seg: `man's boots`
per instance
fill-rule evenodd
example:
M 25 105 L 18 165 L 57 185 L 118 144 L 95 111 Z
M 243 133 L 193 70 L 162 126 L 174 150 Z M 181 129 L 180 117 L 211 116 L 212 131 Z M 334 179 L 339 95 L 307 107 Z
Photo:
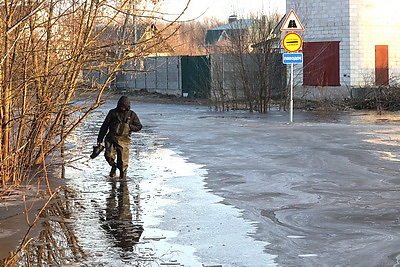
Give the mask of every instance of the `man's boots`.
M 117 166 L 115 165 L 113 166 L 112 166 L 109 176 L 112 178 L 114 178 L 116 175 Z

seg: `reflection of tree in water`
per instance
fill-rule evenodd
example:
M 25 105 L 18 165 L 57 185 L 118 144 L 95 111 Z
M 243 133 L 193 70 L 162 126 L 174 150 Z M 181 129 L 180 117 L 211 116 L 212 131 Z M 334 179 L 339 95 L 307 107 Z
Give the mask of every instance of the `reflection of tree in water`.
M 74 201 L 76 194 L 73 190 L 67 187 L 61 187 L 54 199 L 43 211 L 40 215 L 43 221 L 41 230 L 39 236 L 29 240 L 20 246 L 23 249 L 12 252 L 10 258 L 0 261 L 0 266 L 62 266 L 77 262 L 79 262 L 86 257 L 84 252 L 80 245 L 73 226 L 74 220 L 70 218 L 74 210 L 78 210 L 83 207 L 78 202 Z
M 126 179 L 121 179 L 119 182 L 119 188 L 117 188 L 117 180 L 111 180 L 111 190 L 106 202 L 106 216 L 101 218 L 102 224 L 102 228 L 106 230 L 114 239 L 115 245 L 121 248 L 125 251 L 133 251 L 134 245 L 139 242 L 140 237 L 143 231 L 143 227 L 140 218 L 139 193 L 137 192 L 134 196 L 134 219 L 130 207 L 130 197 Z

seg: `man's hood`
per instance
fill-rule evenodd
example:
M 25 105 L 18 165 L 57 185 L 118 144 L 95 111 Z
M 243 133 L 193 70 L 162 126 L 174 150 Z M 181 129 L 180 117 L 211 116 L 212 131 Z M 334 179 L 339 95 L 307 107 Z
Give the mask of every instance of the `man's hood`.
M 127 96 L 122 96 L 119 100 L 117 106 L 117 107 L 121 108 L 119 107 L 124 107 L 128 110 L 130 110 L 130 102 Z

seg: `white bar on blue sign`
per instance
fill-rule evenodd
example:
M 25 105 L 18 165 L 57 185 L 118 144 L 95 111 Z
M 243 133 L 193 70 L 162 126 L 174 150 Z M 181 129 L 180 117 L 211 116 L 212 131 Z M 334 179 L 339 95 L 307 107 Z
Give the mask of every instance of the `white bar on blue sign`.
M 303 63 L 303 53 L 284 53 L 283 56 L 283 63 L 286 64 L 296 64 Z

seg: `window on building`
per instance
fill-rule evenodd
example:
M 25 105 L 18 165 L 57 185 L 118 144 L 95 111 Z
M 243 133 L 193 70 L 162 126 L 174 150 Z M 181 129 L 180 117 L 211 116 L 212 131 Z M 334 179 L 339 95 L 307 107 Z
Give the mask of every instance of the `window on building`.
M 389 70 L 388 49 L 388 45 L 376 45 L 375 48 L 375 84 L 378 86 L 385 86 L 389 85 Z
M 340 86 L 340 82 L 339 51 L 339 41 L 333 41 L 331 42 L 304 42 L 303 47 L 303 51 L 304 55 L 303 60 L 303 85 L 308 86 Z

